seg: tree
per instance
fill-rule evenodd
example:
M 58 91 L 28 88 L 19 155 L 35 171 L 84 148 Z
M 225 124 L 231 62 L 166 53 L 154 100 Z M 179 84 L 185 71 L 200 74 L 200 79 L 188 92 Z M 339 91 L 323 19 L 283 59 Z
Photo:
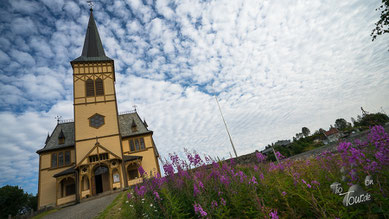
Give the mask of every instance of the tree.
M 348 123 L 345 119 L 341 118 L 337 118 L 339 119 L 336 119 L 335 123 L 335 127 L 338 129 L 343 130 L 347 128 L 348 127 Z
M 25 193 L 22 189 L 17 186 L 13 186 L 7 185 L 0 188 L 0 218 L 7 218 L 9 214 L 14 216 L 14 215 L 26 213 L 28 212 L 32 209 L 36 210 L 37 204 L 37 197 L 30 194 Z
M 368 126 L 379 125 L 383 125 L 387 122 L 389 122 L 389 118 L 386 114 L 380 113 L 370 113 L 372 114 L 367 114 L 361 118 L 358 122 L 360 126 Z
M 383 35 L 381 34 L 389 33 L 389 0 L 382 0 L 382 5 L 378 8 L 376 10 L 381 12 L 380 18 L 378 22 L 376 24 L 375 22 L 375 27 L 372 31 L 371 35 L 372 37 L 372 41 L 374 41 L 378 35 Z
M 302 133 L 304 136 L 305 137 L 309 136 L 310 132 L 310 131 L 307 127 L 303 127 L 302 129 Z

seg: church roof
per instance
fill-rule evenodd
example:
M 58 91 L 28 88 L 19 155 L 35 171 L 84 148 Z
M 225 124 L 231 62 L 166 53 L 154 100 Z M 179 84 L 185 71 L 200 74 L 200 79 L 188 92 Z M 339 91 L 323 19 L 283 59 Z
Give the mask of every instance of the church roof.
M 71 167 L 65 170 L 54 175 L 54 177 L 57 177 L 55 178 L 62 176 L 75 173 L 75 168 L 73 167 L 75 166 Z
M 106 56 L 104 50 L 99 34 L 93 15 L 93 11 L 91 8 L 90 16 L 86 33 L 85 38 L 84 44 L 81 56 L 73 60 L 72 62 L 93 61 L 112 61 L 112 59 Z
M 119 116 L 119 124 L 120 132 L 122 137 L 128 137 L 145 134 L 147 133 L 151 133 L 153 131 L 148 130 L 144 123 L 142 121 L 136 111 L 135 113 L 131 113 L 120 115 Z M 132 129 L 132 126 L 133 128 L 135 124 L 136 129 Z
M 124 155 L 123 158 L 124 161 L 127 162 L 125 161 L 130 161 L 144 158 L 141 156 L 126 155 Z
M 74 136 L 74 122 L 69 122 L 65 123 L 58 123 L 53 132 L 47 141 L 47 142 L 43 148 L 37 151 L 38 154 L 42 152 L 50 151 L 70 147 L 74 147 L 75 143 Z M 128 137 L 146 134 L 153 133 L 152 131 L 147 129 L 137 113 L 138 112 L 130 113 L 119 115 L 119 128 L 121 137 Z M 64 144 L 59 144 L 58 139 L 62 132 L 65 137 Z M 136 125 L 137 129 L 135 130 L 131 128 L 133 120 Z

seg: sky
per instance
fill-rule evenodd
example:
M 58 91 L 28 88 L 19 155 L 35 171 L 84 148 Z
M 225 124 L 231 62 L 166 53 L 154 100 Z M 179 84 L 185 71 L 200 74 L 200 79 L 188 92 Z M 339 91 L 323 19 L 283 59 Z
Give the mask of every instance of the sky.
M 267 144 L 283 139 L 290 139 L 305 126 L 313 132 L 320 128 L 327 129 L 338 118 L 344 118 L 348 121 L 359 114 L 362 106 L 367 112 L 389 111 L 389 35 L 379 36 L 373 43 L 370 34 L 380 15 L 375 9 L 379 7 L 381 0 L 329 0 L 325 1 L 317 0 L 181 0 L 177 1 L 151 0 L 95 1 L 94 15 L 106 55 L 115 60 L 117 101 L 119 112 L 129 111 L 136 105 L 140 117 L 146 119 L 162 158 L 168 157 L 169 153 L 175 152 L 182 156 L 185 148 L 215 157 L 228 158 L 233 152 L 215 100 L 215 95 L 219 101 L 238 154 L 242 155 L 263 149 Z M 71 61 L 81 54 L 89 16 L 87 1 L 57 0 L 2 0 L 0 6 L 0 185 L 18 185 L 31 194 L 37 192 L 39 157 L 35 152 L 43 147 L 47 134 L 52 132 L 56 124 L 56 115 L 66 119 L 73 119 L 73 91 Z

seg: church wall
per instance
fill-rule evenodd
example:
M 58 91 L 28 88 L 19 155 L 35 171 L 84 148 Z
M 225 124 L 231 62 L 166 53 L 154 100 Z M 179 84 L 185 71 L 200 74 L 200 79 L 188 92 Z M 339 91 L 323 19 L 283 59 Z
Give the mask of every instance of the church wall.
M 39 207 L 40 208 L 44 206 L 55 206 L 56 204 L 56 193 L 57 195 L 56 188 L 56 180 L 57 179 L 52 176 L 54 175 L 69 168 L 69 166 L 64 167 L 55 169 L 50 169 L 42 170 L 40 173 L 40 180 L 39 184 L 40 188 Z
M 121 158 L 121 152 L 120 141 L 119 136 L 110 136 L 112 137 L 100 138 L 98 139 L 99 143 L 104 147 L 116 155 Z M 78 164 L 87 154 L 95 145 L 96 141 L 96 139 L 93 139 L 89 140 L 77 142 L 77 159 L 76 163 Z M 90 154 L 96 154 L 97 150 L 95 150 Z M 105 153 L 100 148 L 99 153 Z
M 45 154 L 41 155 L 41 167 L 40 167 L 41 169 L 50 168 L 51 162 L 51 153 L 47 154 Z
M 152 142 L 152 137 L 151 135 L 147 135 L 145 136 L 139 136 L 131 138 L 124 138 L 122 142 L 124 154 L 127 155 L 142 156 L 142 162 L 141 164 L 144 170 L 147 172 L 148 176 L 150 176 L 150 171 L 151 171 L 153 175 L 159 172 L 157 161 L 157 157 L 156 159 L 154 149 Z M 145 142 L 145 147 L 146 149 L 141 151 L 135 152 L 130 152 L 129 145 L 129 139 L 133 139 L 143 137 Z
M 107 102 L 105 103 L 92 104 L 82 105 L 75 105 L 76 138 L 76 140 L 83 139 L 94 138 L 97 136 L 104 136 L 111 135 L 119 133 L 116 110 L 116 106 L 115 102 Z M 98 128 L 91 127 L 89 122 L 89 118 L 95 114 L 97 113 L 104 116 L 104 125 Z

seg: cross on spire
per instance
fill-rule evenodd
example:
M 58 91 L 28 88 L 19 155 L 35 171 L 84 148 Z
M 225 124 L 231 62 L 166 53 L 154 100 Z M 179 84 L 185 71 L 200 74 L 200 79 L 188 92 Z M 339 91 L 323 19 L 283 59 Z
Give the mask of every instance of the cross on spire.
M 93 11 L 94 2 L 91 0 L 87 0 L 87 4 L 89 5 L 91 11 Z

